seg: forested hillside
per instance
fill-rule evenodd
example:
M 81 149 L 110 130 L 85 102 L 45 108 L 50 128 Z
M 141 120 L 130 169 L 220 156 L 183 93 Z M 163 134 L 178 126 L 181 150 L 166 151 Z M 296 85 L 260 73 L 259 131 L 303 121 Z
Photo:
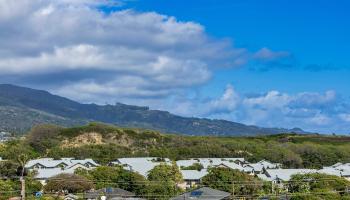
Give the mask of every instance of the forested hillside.
M 244 124 L 223 120 L 216 120 L 201 118 L 193 118 L 178 116 L 165 111 L 151 110 L 147 107 L 134 106 L 117 103 L 113 105 L 82 104 L 63 97 L 51 94 L 46 91 L 38 90 L 5 84 L 0 84 L 0 131 L 8 131 L 18 133 L 23 133 L 29 130 L 32 126 L 45 123 L 55 124 L 68 127 L 86 124 L 87 122 L 96 121 L 112 124 L 125 127 L 136 127 L 156 130 L 169 133 L 173 133 L 195 135 L 241 135 L 276 134 L 284 132 L 306 133 L 302 130 L 297 128 L 292 129 L 276 128 L 265 128 L 254 126 L 249 126 Z
M 166 134 L 148 130 L 123 128 L 97 123 L 91 123 L 85 126 L 70 128 L 64 128 L 53 125 L 42 125 L 34 127 L 25 138 L 7 143 L 0 146 L 0 157 L 7 159 L 13 159 L 13 155 L 17 155 L 20 153 L 25 153 L 31 157 L 38 157 L 42 156 L 61 157 L 92 158 L 100 162 L 105 163 L 120 157 L 153 156 L 164 157 L 168 157 L 175 160 L 179 159 L 197 157 L 243 157 L 252 162 L 267 159 L 274 162 L 281 162 L 285 167 L 294 168 L 304 167 L 311 168 L 319 168 L 339 162 L 350 162 L 350 137 L 338 136 L 283 134 L 268 136 L 242 137 L 187 136 Z

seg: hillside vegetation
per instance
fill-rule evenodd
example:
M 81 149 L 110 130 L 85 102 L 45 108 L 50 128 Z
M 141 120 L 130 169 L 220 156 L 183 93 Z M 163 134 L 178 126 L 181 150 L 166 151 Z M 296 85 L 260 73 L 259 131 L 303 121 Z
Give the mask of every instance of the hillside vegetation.
M 120 157 L 155 156 L 162 157 L 168 157 L 175 160 L 196 157 L 243 157 L 252 162 L 266 159 L 275 162 L 280 162 L 286 167 L 301 168 L 299 167 L 318 168 L 340 162 L 350 162 L 350 137 L 338 136 L 283 134 L 269 136 L 241 137 L 188 136 L 165 134 L 150 130 L 122 128 L 98 123 L 90 123 L 89 125 L 70 128 L 64 128 L 53 125 L 43 125 L 35 126 L 24 139 L 8 143 L 0 146 L 0 156 L 6 159 L 13 159 L 13 155 L 17 155 L 20 153 L 25 153 L 31 157 L 38 157 L 42 156 L 59 157 L 92 158 L 100 162 L 105 163 Z

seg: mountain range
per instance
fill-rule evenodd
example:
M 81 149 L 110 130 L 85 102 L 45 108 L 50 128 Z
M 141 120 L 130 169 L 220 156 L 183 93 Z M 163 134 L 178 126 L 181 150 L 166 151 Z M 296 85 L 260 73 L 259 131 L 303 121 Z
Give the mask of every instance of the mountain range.
M 266 128 L 255 126 L 250 126 L 239 123 L 223 120 L 187 117 L 177 116 L 166 111 L 152 110 L 147 107 L 143 107 L 123 104 L 119 103 L 111 105 L 83 104 L 69 99 L 52 94 L 46 91 L 28 88 L 7 84 L 0 84 L 0 131 L 6 131 L 18 133 L 24 133 L 30 129 L 33 125 L 46 123 L 59 125 L 68 127 L 86 124 L 93 121 L 106 123 L 126 127 L 134 127 L 139 128 L 152 129 L 168 133 L 195 135 L 210 135 L 233 136 L 287 133 L 307 133 L 299 128 L 290 129 L 278 128 Z

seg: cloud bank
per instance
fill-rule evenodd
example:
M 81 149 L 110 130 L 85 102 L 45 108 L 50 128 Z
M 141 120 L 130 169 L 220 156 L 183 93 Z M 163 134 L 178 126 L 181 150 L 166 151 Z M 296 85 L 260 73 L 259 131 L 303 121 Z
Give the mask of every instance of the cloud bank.
M 110 103 L 119 101 L 131 104 L 148 105 L 156 109 L 163 109 L 183 115 L 228 119 L 246 123 L 267 126 L 279 125 L 289 127 L 299 126 L 316 130 L 326 130 L 327 126 L 337 124 L 336 130 L 346 131 L 344 127 L 349 127 L 350 115 L 344 102 L 334 91 L 328 91 L 324 94 L 306 92 L 292 95 L 274 91 L 252 96 L 248 96 L 237 93 L 232 85 L 228 85 L 221 97 L 214 99 L 200 98 L 197 94 L 191 95 L 194 89 L 208 83 L 213 75 L 215 69 L 241 67 L 253 63 L 256 69 L 265 71 L 275 67 L 289 67 L 294 64 L 290 53 L 283 51 L 273 51 L 265 46 L 256 52 L 251 52 L 244 48 L 235 47 L 230 40 L 209 37 L 203 26 L 197 23 L 188 21 L 180 21 L 173 17 L 153 12 L 141 12 L 119 9 L 108 13 L 103 11 L 103 7 L 119 7 L 125 1 L 117 0 L 112 1 L 102 0 L 20 0 L 12 1 L 0 0 L 0 79 L 4 81 L 9 80 L 16 83 L 34 86 L 83 102 Z M 341 123 L 334 123 L 337 119 Z
M 95 95 L 98 99 L 100 94 L 113 95 L 117 97 L 138 96 L 146 97 L 171 94 L 177 90 L 199 85 L 208 81 L 212 75 L 211 69 L 218 67 L 234 67 L 244 63 L 245 49 L 233 48 L 229 41 L 212 39 L 205 32 L 204 27 L 194 22 L 181 22 L 171 17 L 152 12 L 141 13 L 130 10 L 123 10 L 110 13 L 103 13 L 97 6 L 109 6 L 111 1 L 82 0 L 74 1 L 46 0 L 20 0 L 15 2 L 0 0 L 0 72 L 2 76 L 44 76 L 85 71 L 83 76 L 77 76 L 73 81 L 60 76 L 61 81 L 60 87 L 54 89 L 61 94 L 75 94 L 78 99 L 89 101 Z M 107 76 L 99 76 L 99 74 L 110 74 Z
M 264 94 L 247 95 L 239 94 L 232 85 L 227 85 L 221 97 L 217 98 L 202 100 L 204 99 L 176 99 L 172 107 L 177 108 L 172 110 L 178 114 L 188 116 L 206 116 L 210 118 L 217 118 L 243 122 L 243 123 L 271 127 L 286 127 L 290 128 L 299 127 L 312 131 L 318 131 L 324 133 L 329 133 L 329 127 L 334 128 L 335 132 L 344 134 L 349 132 L 350 113 L 349 115 L 350 104 L 348 104 L 334 91 L 330 90 L 323 93 L 305 92 L 292 95 L 286 93 L 282 93 L 278 91 L 270 91 Z

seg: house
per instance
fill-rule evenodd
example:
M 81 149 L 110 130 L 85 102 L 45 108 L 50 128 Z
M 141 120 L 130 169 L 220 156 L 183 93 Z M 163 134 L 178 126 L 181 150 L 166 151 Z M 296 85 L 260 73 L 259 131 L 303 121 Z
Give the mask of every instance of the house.
M 197 170 L 180 170 L 183 177 L 184 183 L 186 184 L 182 185 L 178 185 L 182 188 L 185 189 L 196 187 L 199 184 L 201 183 L 201 179 L 208 174 L 208 171 L 205 169 L 203 169 L 199 171 Z
M 69 168 L 75 165 L 85 166 L 87 168 L 96 167 L 100 165 L 98 164 L 91 159 L 78 160 L 73 158 L 63 158 L 59 159 L 47 158 L 41 158 L 39 159 L 31 160 L 26 163 L 25 168 L 28 169 L 55 168 L 61 168 L 66 169 L 64 168 Z
M 244 158 L 198 158 L 199 162 L 205 167 L 203 168 L 208 168 L 217 166 L 223 163 L 230 163 L 234 164 L 241 165 L 241 166 L 246 162 Z
M 50 178 L 63 173 L 73 174 L 77 169 L 83 169 L 90 170 L 100 165 L 98 164 L 91 159 L 79 160 L 71 158 L 54 159 L 52 158 L 41 158 L 39 159 L 31 160 L 26 163 L 25 168 L 29 170 L 30 171 L 35 171 L 35 179 L 40 181 L 41 183 L 45 185 L 46 181 Z
M 328 167 L 323 167 L 323 169 L 319 170 L 319 173 L 325 173 L 323 174 L 333 175 L 346 178 L 346 179 L 350 180 L 350 163 L 344 163 L 346 164 L 341 163 L 337 163 L 333 165 Z
M 153 169 L 154 167 L 163 163 L 166 164 L 171 164 L 171 162 L 168 158 L 148 157 L 142 157 L 138 158 L 123 158 L 117 159 L 117 160 L 110 163 L 110 165 L 117 165 L 121 166 L 126 170 L 139 173 L 141 175 L 145 177 L 147 177 L 149 171 Z
M 77 200 L 80 198 L 78 196 L 71 194 L 69 194 L 65 196 L 64 199 L 65 200 Z
M 203 187 L 186 193 L 180 195 L 176 197 L 171 198 L 171 200 L 182 200 L 186 199 L 199 200 L 226 200 L 230 199 L 231 194 L 230 193 L 214 189 L 207 187 Z
M 256 175 L 260 178 L 266 181 L 271 181 L 272 183 L 276 183 L 285 182 L 289 181 L 293 175 L 302 174 L 316 173 L 319 171 L 315 169 L 266 169 L 264 173 L 265 174 L 262 174 Z
M 262 165 L 265 169 L 277 169 L 282 167 L 282 164 L 278 163 L 273 163 L 266 160 L 262 160 L 257 163 L 258 164 Z
M 103 196 L 108 200 L 120 200 L 124 199 L 131 200 L 141 199 L 134 196 L 137 196 L 133 193 L 119 188 L 104 188 L 102 189 L 97 190 L 93 191 L 90 191 L 84 194 L 84 199 L 89 200 L 98 200 Z
M 243 159 L 245 158 L 191 158 L 193 159 L 185 160 L 180 160 L 176 161 L 176 163 L 180 168 L 181 169 L 191 166 L 192 166 L 195 164 L 200 164 L 205 169 L 207 169 L 215 167 L 226 167 L 234 169 L 239 169 L 237 170 L 243 171 L 243 170 L 242 166 L 247 162 Z
M 263 173 L 267 169 L 278 169 L 282 167 L 282 164 L 276 163 L 272 163 L 268 161 L 264 160 L 262 160 L 256 163 L 245 164 L 243 165 L 244 169 L 244 173 L 245 172 L 249 174 L 255 174 L 255 175 Z

